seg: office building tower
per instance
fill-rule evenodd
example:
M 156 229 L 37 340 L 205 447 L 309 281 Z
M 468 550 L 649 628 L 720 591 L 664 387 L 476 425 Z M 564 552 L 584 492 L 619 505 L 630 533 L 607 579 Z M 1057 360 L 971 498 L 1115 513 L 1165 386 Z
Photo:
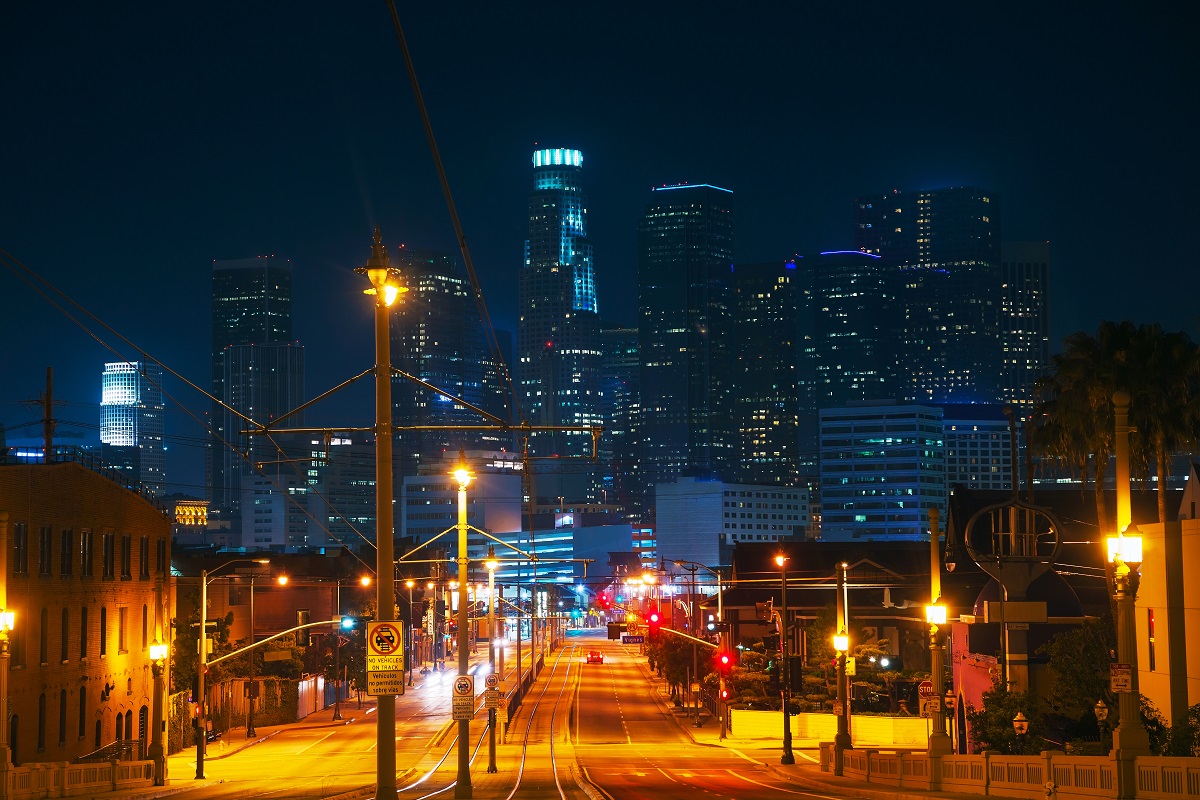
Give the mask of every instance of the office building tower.
M 165 454 L 164 427 L 165 411 L 162 388 L 162 368 L 157 362 L 107 362 L 102 375 L 101 434 L 102 453 L 105 464 L 126 473 L 131 485 L 140 485 L 143 494 L 150 497 L 165 496 Z
M 897 396 L 919 402 L 997 402 L 1001 395 L 1002 366 L 1001 319 L 1003 296 L 1000 262 L 1000 206 L 992 194 L 976 187 L 958 187 L 928 191 L 861 197 L 855 200 L 856 221 L 855 244 L 860 251 L 880 255 L 887 265 L 901 271 L 900 307 L 903 313 Z
M 802 410 L 798 390 L 804 342 L 800 321 L 802 282 L 798 277 L 796 262 L 780 260 L 772 263 L 737 265 L 734 272 L 736 289 L 735 338 L 732 384 L 736 389 L 732 394 L 740 455 L 736 477 L 740 483 L 785 486 L 797 485 L 800 476 L 799 429 Z
M 529 196 L 529 225 L 524 264 L 520 272 L 516 378 L 524 417 L 534 426 L 599 426 L 601 422 L 599 322 L 591 244 L 587 234 L 587 205 L 581 188 L 582 154 L 573 149 L 542 149 L 533 153 L 534 187 Z M 591 456 L 593 440 L 589 430 L 540 432 L 530 437 L 531 452 L 538 457 L 558 456 L 552 471 L 564 476 L 565 483 L 555 485 L 548 493 L 595 497 L 596 489 L 594 471 L 586 461 L 574 457 Z M 535 486 L 535 492 L 542 494 L 542 486 Z
M 391 330 L 392 366 L 472 406 L 494 413 L 503 411 L 502 385 L 498 379 L 465 269 L 448 254 L 399 248 L 392 259 L 408 291 L 394 309 Z M 452 430 L 456 427 L 492 424 L 478 412 L 412 380 L 398 376 L 393 380 L 393 419 L 398 428 L 396 452 L 400 475 L 416 475 L 423 463 L 441 461 L 445 453 L 488 446 L 501 435 L 493 433 L 485 439 L 480 431 Z M 423 430 L 404 430 L 409 426 L 424 426 Z
M 854 403 L 844 408 L 820 410 L 820 435 L 821 539 L 828 541 L 871 540 L 929 540 L 928 509 L 937 507 L 945 518 L 947 496 L 943 414 L 941 407 L 898 404 L 894 401 Z
M 1001 247 L 1001 261 L 1003 281 L 1003 400 L 1025 415 L 1033 404 L 1033 385 L 1049 365 L 1050 347 L 1049 242 L 1004 242 Z
M 599 444 L 601 504 L 615 507 L 624 520 L 633 522 L 641 519 L 642 493 L 637 443 L 639 412 L 639 378 L 640 366 L 637 328 L 610 326 L 601 329 L 603 415 L 605 430 Z
M 943 406 L 943 434 L 946 457 L 946 487 L 962 486 L 971 489 L 1012 491 L 1012 446 L 1009 423 L 1002 406 L 993 404 L 948 404 Z M 1019 425 L 1015 429 L 1019 444 L 1023 446 L 1023 426 Z
M 709 185 L 675 185 L 654 188 L 638 232 L 639 344 L 641 363 L 641 444 L 643 479 L 648 491 L 681 475 L 726 477 L 733 474 L 738 451 L 731 411 L 730 367 L 733 306 L 733 195 L 729 190 Z
M 225 405 L 214 403 L 211 424 L 212 434 L 207 461 L 211 505 L 210 514 L 236 522 L 240 519 L 240 500 L 243 477 L 253 471 L 252 466 L 272 451 L 260 437 L 249 437 L 241 432 L 249 427 L 243 416 L 264 424 L 294 409 L 303 402 L 303 349 L 292 340 L 291 298 L 292 282 L 291 267 L 288 261 L 269 256 L 254 258 L 213 262 L 212 297 L 212 337 L 213 395 Z M 289 428 L 302 424 L 301 415 L 288 418 Z

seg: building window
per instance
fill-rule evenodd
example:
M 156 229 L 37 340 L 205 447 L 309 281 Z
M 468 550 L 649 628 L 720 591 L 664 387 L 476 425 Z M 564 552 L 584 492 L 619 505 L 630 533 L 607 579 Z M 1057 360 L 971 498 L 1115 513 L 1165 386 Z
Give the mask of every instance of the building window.
M 48 665 L 49 616 L 48 608 L 41 609 L 40 624 L 39 661 L 43 666 Z
M 156 573 L 160 575 L 165 575 L 167 570 L 167 543 L 166 539 L 158 539 L 156 542 Z
M 120 607 L 118 610 L 118 653 L 126 653 L 128 650 L 127 633 L 128 627 L 127 623 L 128 611 L 127 607 Z
M 13 528 L 14 534 L 14 566 L 13 570 L 14 574 L 28 574 L 28 527 L 26 523 L 16 523 Z
M 39 753 L 45 751 L 46 727 L 46 696 L 44 692 L 39 695 L 38 708 L 38 721 L 37 750 Z
M 61 531 L 60 548 L 60 575 L 69 577 L 72 573 L 74 549 L 73 544 L 73 530 L 68 528 Z
M 99 644 L 99 650 L 102 657 L 107 654 L 107 611 L 106 607 L 101 607 L 100 614 L 99 635 L 100 639 Z
M 40 528 L 40 543 L 38 565 L 39 563 L 39 575 L 46 576 L 51 575 L 52 541 L 52 528 L 48 526 L 44 526 Z
M 141 648 L 143 651 L 147 651 L 149 646 L 148 635 L 149 630 L 148 623 L 148 606 L 143 605 L 142 612 L 142 627 Z
M 80 548 L 81 562 L 81 576 L 86 577 L 92 577 L 94 573 L 93 570 L 93 533 L 91 529 L 85 528 L 81 530 Z
M 86 735 L 87 712 L 86 693 L 86 687 L 81 687 L 79 694 L 78 723 L 78 736 L 81 741 Z
M 130 535 L 123 535 L 121 538 L 121 580 L 127 580 L 132 578 L 131 562 L 132 552 L 132 543 Z
M 149 540 L 148 536 L 142 536 L 140 540 L 139 559 L 139 577 L 143 579 L 148 579 L 150 575 Z
M 103 557 L 103 578 L 114 578 L 115 562 L 115 555 L 114 551 L 115 541 L 114 533 L 104 533 L 102 539 Z
M 60 661 L 66 663 L 69 659 L 68 642 L 69 644 L 69 611 L 65 606 L 61 613 L 61 627 L 60 650 Z
M 67 737 L 67 692 L 64 688 L 60 693 L 59 722 L 59 747 L 65 746 Z
M 1155 628 L 1154 609 L 1147 609 L 1148 652 L 1148 667 L 1150 671 L 1156 671 L 1156 643 Z
M 81 661 L 87 658 L 88 652 L 88 608 L 85 606 L 81 608 L 80 641 L 80 659 Z

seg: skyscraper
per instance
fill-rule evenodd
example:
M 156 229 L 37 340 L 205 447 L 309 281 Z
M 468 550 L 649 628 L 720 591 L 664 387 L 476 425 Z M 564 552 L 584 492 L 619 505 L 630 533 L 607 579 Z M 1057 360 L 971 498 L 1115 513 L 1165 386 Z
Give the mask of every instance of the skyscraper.
M 213 513 L 235 520 L 240 518 L 240 496 L 243 476 L 261 454 L 275 451 L 258 437 L 245 437 L 239 432 L 247 428 L 243 415 L 263 424 L 293 409 L 303 401 L 303 349 L 292 340 L 290 263 L 272 256 L 213 262 L 212 323 L 213 395 L 226 405 L 214 403 L 211 425 L 212 432 L 207 461 Z M 301 418 L 290 417 L 289 427 L 303 423 Z
M 155 362 L 106 362 L 102 376 L 101 431 L 100 437 L 104 462 L 108 465 L 126 472 L 131 482 L 141 485 L 143 493 L 152 497 L 165 496 L 165 457 L 164 426 L 165 412 L 162 388 L 162 368 Z
M 732 335 L 733 277 L 733 195 L 729 190 L 709 185 L 679 185 L 654 188 L 639 227 L 638 252 L 642 418 L 641 431 L 642 465 L 647 488 L 683 475 L 731 477 L 738 451 L 730 408 L 730 342 Z
M 409 291 L 393 312 L 391 353 L 393 366 L 472 405 L 503 416 L 503 399 L 488 350 L 465 270 L 448 254 L 399 248 L 393 261 Z M 423 462 L 441 463 L 445 450 L 478 449 L 486 445 L 481 432 L 435 429 L 439 426 L 486 425 L 489 421 L 476 412 L 410 380 L 397 377 L 393 386 L 393 418 L 398 426 L 430 426 L 429 430 L 399 431 L 396 453 L 401 475 L 415 475 Z
M 599 322 L 591 247 L 587 234 L 587 205 L 581 188 L 582 154 L 576 149 L 543 149 L 533 152 L 534 187 L 529 196 L 529 227 L 519 284 L 518 359 L 516 372 L 523 412 L 530 424 L 556 426 L 601 425 Z M 536 456 L 558 456 L 555 473 L 573 472 L 579 479 L 576 483 L 553 490 L 553 494 L 588 495 L 594 500 L 596 493 L 593 471 L 584 462 L 569 460 L 565 457 L 591 455 L 592 436 L 586 431 L 535 434 L 529 443 Z
M 1000 209 L 994 195 L 976 187 L 958 187 L 926 191 L 863 197 L 855 199 L 856 222 L 855 245 L 862 252 L 881 255 L 887 265 L 901 271 L 900 307 L 903 313 L 898 396 L 920 402 L 996 402 L 1001 396 L 1002 351 L 1001 322 L 1003 295 L 1000 263 Z
M 640 413 L 638 334 L 637 328 L 603 327 L 601 334 L 603 354 L 602 368 L 604 422 L 605 430 L 599 449 L 602 503 L 621 506 L 622 518 L 627 521 L 641 520 L 643 492 L 638 455 L 638 444 Z
M 796 261 L 779 261 L 769 263 L 737 265 L 734 272 L 736 289 L 734 391 L 733 396 L 740 454 L 736 481 L 745 484 L 793 486 L 800 480 L 799 429 L 801 413 L 798 375 L 804 342 L 800 322 L 802 282 L 797 274 Z
M 1004 242 L 1001 248 L 1001 256 L 1004 292 L 1003 299 L 1003 401 L 1015 407 L 1028 409 L 1033 403 L 1032 389 L 1035 382 L 1049 365 L 1050 349 L 1049 242 Z

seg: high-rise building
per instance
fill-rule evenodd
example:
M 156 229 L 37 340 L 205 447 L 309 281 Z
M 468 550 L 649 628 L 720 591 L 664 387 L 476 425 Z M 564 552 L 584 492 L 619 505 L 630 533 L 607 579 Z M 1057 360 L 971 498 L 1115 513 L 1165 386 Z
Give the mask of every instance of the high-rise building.
M 903 313 L 898 396 L 918 402 L 997 402 L 1001 396 L 1002 369 L 1001 322 L 1003 295 L 1000 261 L 1000 206 L 993 194 L 975 187 L 957 187 L 936 190 L 862 197 L 855 199 L 856 220 L 855 245 L 862 252 L 881 255 L 886 264 L 903 272 L 900 299 Z
M 643 494 L 638 455 L 638 422 L 640 418 L 638 332 L 635 327 L 603 327 L 601 334 L 603 356 L 602 361 L 603 415 L 605 430 L 599 445 L 601 503 L 618 506 L 623 519 L 631 522 L 641 520 Z
M 213 395 L 222 403 L 214 403 L 211 424 L 212 433 L 207 462 L 212 515 L 239 521 L 242 480 L 254 462 L 267 459 L 261 454 L 273 452 L 261 437 L 248 437 L 239 432 L 248 429 L 243 416 L 264 424 L 296 408 L 303 400 L 303 349 L 292 340 L 291 300 L 292 278 L 288 261 L 269 256 L 255 258 L 213 262 L 212 301 L 212 335 Z M 290 428 L 303 423 L 300 416 L 289 417 Z
M 1004 242 L 1000 248 L 1003 280 L 1003 401 L 1017 408 L 1029 409 L 1033 402 L 1033 385 L 1049 365 L 1050 347 L 1049 242 Z
M 1012 491 L 1012 446 L 1008 419 L 1002 406 L 991 404 L 948 404 L 943 407 L 943 434 L 946 457 L 946 484 L 948 488 L 959 485 L 970 489 Z M 1024 444 L 1020 440 L 1025 427 L 1019 424 L 1016 428 L 1019 446 Z
M 392 366 L 477 408 L 502 416 L 503 396 L 476 307 L 464 268 L 448 254 L 400 248 L 392 259 L 408 291 L 394 309 L 391 330 Z M 398 376 L 393 383 L 393 417 L 399 429 L 396 452 L 401 475 L 416 475 L 421 465 L 431 460 L 440 463 L 445 452 L 490 447 L 499 434 L 484 435 L 478 431 L 451 430 L 451 426 L 486 425 L 490 422 L 473 410 L 411 380 Z M 422 430 L 402 430 L 406 426 L 428 426 Z
M 946 466 L 942 408 L 934 406 L 902 405 L 892 401 L 854 403 L 845 408 L 820 410 L 820 436 L 821 538 L 827 541 L 868 540 L 929 540 L 928 508 L 937 507 L 945 515 L 947 501 Z
M 534 187 L 529 196 L 529 224 L 524 263 L 520 273 L 516 372 L 523 413 L 530 424 L 548 426 L 601 426 L 599 322 L 591 244 L 587 234 L 587 204 L 581 187 L 582 152 L 571 149 L 541 149 L 533 152 Z M 569 457 L 592 455 L 592 435 L 586 430 L 539 433 L 530 438 L 530 450 L 539 457 L 557 456 L 552 472 L 574 474 L 575 482 L 550 481 L 534 485 L 540 495 L 544 486 L 550 487 L 547 494 L 595 495 L 598 487 L 589 463 Z M 543 474 L 552 471 L 543 465 Z
M 165 496 L 165 456 L 164 425 L 165 411 L 163 399 L 161 365 L 152 362 L 106 362 L 102 376 L 101 433 L 102 455 L 105 463 L 126 473 L 133 484 L 140 484 L 143 493 L 152 498 Z
M 796 261 L 779 261 L 769 263 L 737 265 L 735 271 L 736 298 L 734 363 L 732 376 L 734 411 L 740 455 L 737 472 L 738 482 L 748 484 L 791 486 L 798 484 L 800 475 L 799 428 L 802 411 L 798 389 L 804 342 L 800 321 L 802 282 L 797 274 Z
M 642 421 L 640 427 L 643 479 L 648 489 L 682 475 L 732 478 L 738 451 L 731 411 L 730 367 L 733 307 L 733 195 L 729 190 L 709 185 L 679 185 L 654 188 L 639 227 L 638 254 Z

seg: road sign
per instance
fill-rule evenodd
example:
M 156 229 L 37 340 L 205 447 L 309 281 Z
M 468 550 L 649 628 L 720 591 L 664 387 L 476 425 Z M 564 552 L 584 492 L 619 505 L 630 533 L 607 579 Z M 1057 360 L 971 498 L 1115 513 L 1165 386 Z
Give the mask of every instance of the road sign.
M 918 687 L 918 694 L 923 699 L 933 697 L 935 696 L 933 682 L 926 680 L 920 683 Z
M 501 692 L 497 689 L 490 688 L 485 690 L 484 694 L 485 698 L 485 708 L 490 709 L 497 709 L 501 707 L 500 698 L 501 700 Z
M 621 637 L 621 644 L 644 644 L 644 635 L 631 635 L 623 634 Z
M 404 691 L 404 671 L 367 671 L 367 694 L 371 696 L 403 695 Z
M 496 673 L 491 673 L 485 676 L 485 687 L 488 689 L 497 689 L 499 686 L 499 675 Z
M 402 639 L 398 622 L 368 622 L 367 631 L 368 655 L 386 656 L 399 654 L 402 650 Z
M 1123 664 L 1115 663 L 1110 665 L 1110 690 L 1114 693 L 1132 693 L 1132 668 L 1130 664 Z
M 920 703 L 920 716 L 924 718 L 933 718 L 941 709 L 941 699 L 933 696 L 922 696 Z
M 453 692 L 455 697 L 474 697 L 474 679 L 472 675 L 462 675 L 455 678 L 453 685 Z

